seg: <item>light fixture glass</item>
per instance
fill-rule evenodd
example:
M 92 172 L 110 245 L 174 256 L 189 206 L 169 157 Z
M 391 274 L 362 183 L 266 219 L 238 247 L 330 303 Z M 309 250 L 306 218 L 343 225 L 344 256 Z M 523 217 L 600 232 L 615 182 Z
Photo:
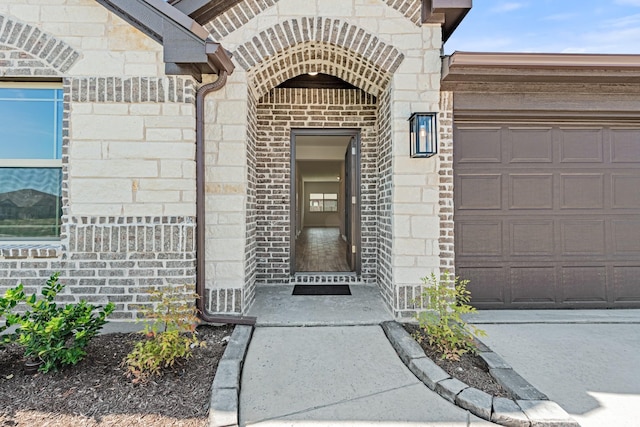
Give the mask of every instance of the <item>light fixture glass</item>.
M 410 125 L 410 156 L 413 158 L 427 158 L 437 154 L 437 121 L 436 119 L 437 113 L 431 112 L 429 113 L 413 113 L 409 119 Z
M 311 76 L 317 76 L 318 74 L 318 72 L 308 72 L 308 75 Z

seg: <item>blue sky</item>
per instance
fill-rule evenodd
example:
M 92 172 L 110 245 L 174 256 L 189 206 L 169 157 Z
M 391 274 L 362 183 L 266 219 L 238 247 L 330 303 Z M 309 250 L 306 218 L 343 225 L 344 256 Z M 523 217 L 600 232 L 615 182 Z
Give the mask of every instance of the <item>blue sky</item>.
M 640 0 L 474 0 L 472 9 L 445 45 L 445 53 L 450 55 L 454 51 L 584 53 L 613 53 L 640 54 Z

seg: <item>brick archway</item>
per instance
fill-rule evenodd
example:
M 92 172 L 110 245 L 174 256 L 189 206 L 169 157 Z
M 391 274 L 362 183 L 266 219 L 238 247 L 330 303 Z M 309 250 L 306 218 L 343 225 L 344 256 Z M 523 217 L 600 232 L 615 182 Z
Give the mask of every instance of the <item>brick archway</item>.
M 210 33 L 215 40 L 219 41 L 228 35 L 239 29 L 265 10 L 275 5 L 280 0 L 244 0 L 215 18 L 204 26 Z M 422 10 L 422 0 L 383 0 L 387 5 L 396 10 L 417 26 L 422 26 L 421 14 Z
M 234 57 L 243 68 L 249 71 L 255 83 L 254 89 L 258 98 L 286 80 L 301 74 L 311 72 L 320 72 L 336 76 L 378 97 L 388 84 L 393 73 L 404 59 L 404 55 L 393 46 L 385 43 L 376 36 L 360 28 L 338 19 L 318 18 L 299 18 L 285 21 L 263 31 L 251 40 L 238 47 L 234 53 Z
M 77 60 L 81 56 L 78 52 L 66 43 L 32 25 L 24 23 L 5 15 L 0 14 L 0 46 L 12 48 L 19 52 L 17 59 L 21 61 L 28 59 L 34 61 L 29 67 L 24 67 L 17 63 L 6 66 L 5 75 L 31 75 L 35 74 L 56 75 L 65 73 Z

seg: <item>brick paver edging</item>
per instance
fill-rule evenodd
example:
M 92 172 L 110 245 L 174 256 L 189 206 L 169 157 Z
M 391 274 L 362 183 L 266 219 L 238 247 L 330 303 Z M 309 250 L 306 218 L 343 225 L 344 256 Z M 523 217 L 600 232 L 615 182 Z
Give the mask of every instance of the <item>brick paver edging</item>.
M 539 391 L 518 374 L 498 355 L 480 342 L 479 355 L 487 364 L 490 373 L 496 381 L 514 396 L 515 400 L 492 396 L 453 378 L 426 356 L 422 348 L 398 322 L 390 321 L 381 323 L 381 325 L 390 342 L 406 366 L 429 388 L 451 402 L 486 420 L 509 427 L 579 427 L 578 423 L 574 420 L 556 403 L 549 400 L 547 396 Z
M 209 427 L 234 427 L 239 425 L 239 403 L 240 383 L 243 364 L 244 360 L 253 331 L 253 326 L 243 325 L 236 325 L 222 357 L 219 362 L 213 381 L 211 395 L 209 417 Z

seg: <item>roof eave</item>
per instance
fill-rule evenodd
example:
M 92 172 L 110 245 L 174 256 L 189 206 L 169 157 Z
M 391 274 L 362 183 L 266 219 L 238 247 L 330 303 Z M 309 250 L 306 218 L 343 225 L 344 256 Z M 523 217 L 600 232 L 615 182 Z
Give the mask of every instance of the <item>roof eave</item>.
M 442 33 L 443 43 L 446 42 L 465 17 L 472 7 L 472 0 L 422 0 L 422 23 L 437 23 L 442 25 Z
M 571 83 L 638 83 L 640 76 L 640 55 L 592 54 L 517 53 L 481 53 L 455 52 L 453 55 L 443 58 L 442 87 L 446 90 L 451 90 L 461 83 L 473 83 L 521 82 L 552 83 L 566 82 Z
M 202 74 L 218 74 L 223 71 L 230 75 L 234 69 L 228 53 L 218 44 L 209 39 L 209 32 L 195 21 L 171 5 L 162 0 L 95 0 L 99 3 L 159 43 L 163 45 L 165 68 L 166 74 L 190 74 L 197 80 L 201 82 Z

